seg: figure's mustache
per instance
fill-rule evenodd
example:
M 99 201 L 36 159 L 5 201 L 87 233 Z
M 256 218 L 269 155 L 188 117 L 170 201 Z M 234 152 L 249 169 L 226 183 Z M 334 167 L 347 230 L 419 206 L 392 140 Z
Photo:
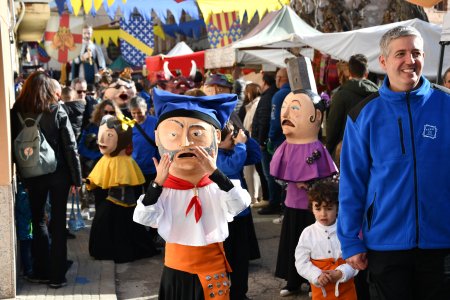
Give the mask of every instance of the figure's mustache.
M 158 148 L 161 158 L 164 154 L 168 153 L 171 161 L 172 161 L 175 156 L 179 153 L 182 152 L 186 152 L 186 150 L 192 151 L 195 149 L 193 148 L 189 148 L 189 147 L 182 149 L 176 150 L 170 151 L 172 150 L 168 150 L 162 146 L 158 146 Z M 212 156 L 214 151 L 214 145 L 212 145 L 208 147 L 201 147 L 211 156 Z

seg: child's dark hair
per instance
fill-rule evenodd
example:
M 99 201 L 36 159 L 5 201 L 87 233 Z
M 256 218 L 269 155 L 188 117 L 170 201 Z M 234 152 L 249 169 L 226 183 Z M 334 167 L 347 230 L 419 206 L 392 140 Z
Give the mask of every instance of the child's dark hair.
M 233 125 L 229 120 L 225 125 L 221 132 L 221 141 L 224 141 L 228 135 L 232 132 L 234 132 Z
M 312 203 L 315 201 L 317 206 L 321 206 L 325 203 L 327 206 L 336 204 L 338 207 L 338 183 L 334 181 L 328 180 L 319 180 L 309 189 L 308 193 L 309 205 L 310 209 L 312 209 Z

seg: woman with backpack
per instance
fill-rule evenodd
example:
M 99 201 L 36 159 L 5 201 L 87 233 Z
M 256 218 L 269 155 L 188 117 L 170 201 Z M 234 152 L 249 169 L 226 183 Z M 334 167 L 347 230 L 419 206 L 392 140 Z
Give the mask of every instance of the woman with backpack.
M 24 83 L 23 88 L 11 111 L 11 134 L 14 156 L 18 174 L 28 191 L 32 216 L 33 236 L 32 248 L 33 274 L 27 277 L 28 281 L 36 283 L 48 283 L 50 288 L 58 288 L 68 285 L 65 276 L 68 267 L 67 256 L 66 231 L 66 208 L 70 185 L 81 186 L 81 172 L 80 163 L 77 153 L 77 146 L 74 134 L 67 113 L 58 103 L 61 91 L 44 72 L 38 71 L 31 74 Z M 45 215 L 45 205 L 48 197 L 51 205 L 50 221 L 47 227 Z

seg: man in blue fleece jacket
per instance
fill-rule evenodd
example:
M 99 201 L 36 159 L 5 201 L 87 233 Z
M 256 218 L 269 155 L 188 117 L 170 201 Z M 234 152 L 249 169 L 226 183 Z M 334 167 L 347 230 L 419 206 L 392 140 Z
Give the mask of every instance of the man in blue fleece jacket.
M 379 63 L 387 75 L 380 90 L 359 103 L 348 115 L 341 157 L 341 176 L 339 201 L 338 236 L 341 243 L 344 258 L 353 268 L 361 270 L 368 268 L 371 299 L 450 299 L 450 182 L 448 178 L 450 143 L 450 95 L 445 92 L 443 87 L 434 85 L 421 75 L 424 61 L 423 40 L 419 32 L 413 27 L 398 26 L 386 32 L 381 39 Z M 358 237 L 362 229 L 362 240 Z

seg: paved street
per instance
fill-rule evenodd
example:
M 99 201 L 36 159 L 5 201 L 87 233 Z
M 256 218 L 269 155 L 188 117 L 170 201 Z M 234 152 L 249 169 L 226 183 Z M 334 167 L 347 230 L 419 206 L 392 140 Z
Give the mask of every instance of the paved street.
M 111 261 L 95 261 L 88 255 L 88 247 L 89 227 L 76 233 L 77 239 L 68 240 L 69 259 L 75 262 L 67 274 L 68 286 L 57 290 L 49 289 L 46 285 L 34 284 L 29 283 L 19 277 L 17 299 L 44 299 L 61 300 L 78 299 L 82 300 L 89 299 L 133 299 L 137 300 L 144 299 L 157 299 L 158 290 L 163 261 L 163 254 L 151 258 L 139 260 L 131 263 L 115 264 Z M 279 290 L 285 285 L 284 281 L 274 277 L 274 273 L 281 225 L 273 224 L 272 219 L 278 216 L 260 216 L 254 212 L 254 220 L 262 258 L 251 262 L 250 268 L 249 291 L 247 295 L 254 300 L 289 299 L 303 300 L 310 299 L 306 293 L 288 297 L 279 297 Z

